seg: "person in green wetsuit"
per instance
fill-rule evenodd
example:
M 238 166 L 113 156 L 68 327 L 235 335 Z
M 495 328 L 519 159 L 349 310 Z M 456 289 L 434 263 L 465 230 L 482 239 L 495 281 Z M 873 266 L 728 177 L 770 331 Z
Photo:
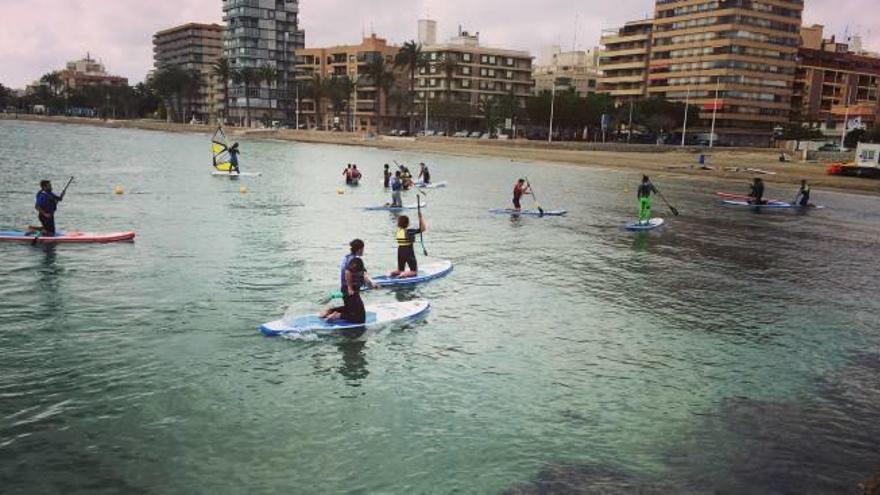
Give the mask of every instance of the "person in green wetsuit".
M 647 175 L 643 175 L 642 181 L 637 190 L 637 196 L 640 208 L 639 217 L 639 224 L 647 224 L 651 217 L 651 208 L 652 204 L 651 197 L 651 193 L 656 194 L 659 192 L 652 183 Z

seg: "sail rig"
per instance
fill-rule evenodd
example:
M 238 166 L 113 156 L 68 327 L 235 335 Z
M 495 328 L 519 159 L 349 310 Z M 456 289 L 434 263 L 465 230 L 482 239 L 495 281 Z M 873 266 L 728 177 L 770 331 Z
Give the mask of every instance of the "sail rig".
M 218 127 L 213 136 L 211 142 L 213 158 L 213 166 L 217 171 L 228 172 L 231 168 L 229 148 L 230 146 L 227 138 L 221 126 Z

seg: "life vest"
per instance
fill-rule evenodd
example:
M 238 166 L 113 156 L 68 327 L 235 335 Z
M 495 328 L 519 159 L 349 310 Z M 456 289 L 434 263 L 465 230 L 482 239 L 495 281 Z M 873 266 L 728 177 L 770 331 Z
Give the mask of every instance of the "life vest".
M 396 237 L 399 247 L 405 248 L 406 247 L 413 247 L 413 240 L 409 238 L 407 234 L 407 230 L 402 228 L 398 228 L 397 232 Z

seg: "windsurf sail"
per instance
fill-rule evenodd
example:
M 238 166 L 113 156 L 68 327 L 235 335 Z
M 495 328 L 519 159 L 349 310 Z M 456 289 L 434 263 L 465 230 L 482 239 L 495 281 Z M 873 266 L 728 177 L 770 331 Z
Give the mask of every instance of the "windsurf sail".
M 222 128 L 219 125 L 213 136 L 211 142 L 213 158 L 213 166 L 217 171 L 228 172 L 231 168 L 229 149 L 230 145 Z

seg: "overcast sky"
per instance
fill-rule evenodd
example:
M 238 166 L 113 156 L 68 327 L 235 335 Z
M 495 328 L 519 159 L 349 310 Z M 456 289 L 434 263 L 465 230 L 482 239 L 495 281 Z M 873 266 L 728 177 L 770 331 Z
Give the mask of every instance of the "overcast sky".
M 601 29 L 614 27 L 626 21 L 650 16 L 653 10 L 654 0 L 419 0 L 301 0 L 301 25 L 306 31 L 306 43 L 309 47 L 358 42 L 362 33 L 372 31 L 397 43 L 417 37 L 417 20 L 427 15 L 438 21 L 438 38 L 443 39 L 454 33 L 460 23 L 466 31 L 480 31 L 482 43 L 494 46 L 529 50 L 537 57 L 548 45 L 559 44 L 568 50 L 575 42 L 580 49 L 596 46 Z M 186 22 L 221 22 L 221 0 L 0 0 L 0 83 L 16 88 L 22 88 L 46 72 L 62 68 L 66 61 L 82 57 L 87 52 L 103 61 L 110 72 L 128 77 L 132 84 L 142 81 L 152 64 L 152 33 Z M 858 32 L 862 34 L 866 48 L 880 52 L 880 26 L 871 27 L 870 21 L 877 17 L 877 0 L 805 0 L 804 24 L 820 23 L 826 25 L 826 35 Z

